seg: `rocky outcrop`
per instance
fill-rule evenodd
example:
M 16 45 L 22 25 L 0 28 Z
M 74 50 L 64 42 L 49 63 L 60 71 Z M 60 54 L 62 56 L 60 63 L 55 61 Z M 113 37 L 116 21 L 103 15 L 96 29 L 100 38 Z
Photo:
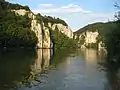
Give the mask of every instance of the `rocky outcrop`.
M 70 38 L 73 38 L 73 33 L 69 26 L 66 26 L 62 24 L 56 24 L 50 25 L 50 24 L 49 22 L 49 26 L 51 26 L 52 30 L 55 30 L 56 26 L 57 27 L 59 31 L 60 31 Z
M 98 40 L 99 36 L 99 32 L 97 30 L 95 31 L 86 31 L 81 33 L 81 34 L 73 36 L 75 37 L 73 38 L 78 39 L 78 43 L 79 43 L 81 48 L 88 48 L 86 47 L 92 48 L 90 47 L 94 48 L 103 49 L 104 47 L 104 46 L 103 42 Z
M 42 32 L 42 28 L 40 24 L 41 23 L 36 22 L 38 21 L 36 20 L 34 15 L 33 15 L 31 23 L 31 30 L 34 31 L 38 39 L 38 43 L 37 46 L 38 48 L 42 48 L 43 46 L 43 39 L 42 36 L 43 38 Z M 51 48 L 50 46 L 49 48 Z
M 44 30 L 43 37 L 43 48 L 48 48 L 52 47 L 52 42 L 50 36 L 50 32 L 48 28 L 44 26 L 43 29 Z
M 31 12 L 24 10 L 26 9 L 21 9 L 19 10 L 12 10 L 10 11 L 14 11 L 16 14 L 24 16 L 26 14 L 30 13 Z M 31 13 L 32 15 L 32 12 Z
M 86 33 L 85 40 L 85 44 L 93 43 L 97 43 L 97 38 L 99 34 L 98 32 L 91 32 L 87 31 Z
M 69 26 L 65 26 L 65 25 L 59 23 L 55 23 L 53 24 L 50 22 L 48 22 L 48 26 L 46 26 L 44 22 L 41 20 L 42 21 L 37 20 L 36 15 L 30 11 L 28 11 L 24 9 L 19 9 L 21 10 L 10 10 L 16 13 L 16 15 L 22 15 L 20 16 L 28 15 L 29 18 L 31 23 L 31 27 L 30 27 L 32 31 L 34 31 L 38 39 L 38 42 L 37 47 L 40 48 L 53 48 L 53 44 L 51 40 L 50 34 L 50 30 L 48 29 L 55 30 L 56 26 L 57 27 L 59 31 L 66 35 L 67 37 L 72 38 L 73 38 L 73 33 Z

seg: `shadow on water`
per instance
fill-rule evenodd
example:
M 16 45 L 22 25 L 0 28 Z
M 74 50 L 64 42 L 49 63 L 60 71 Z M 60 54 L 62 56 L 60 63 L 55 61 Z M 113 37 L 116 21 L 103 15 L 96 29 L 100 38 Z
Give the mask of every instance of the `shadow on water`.
M 113 62 L 107 62 L 107 66 L 106 64 L 107 68 L 107 77 L 109 84 L 109 85 L 111 89 L 105 89 L 108 90 L 120 90 L 120 63 L 115 62 L 117 63 Z
M 120 62 L 116 62 L 108 60 L 110 58 L 107 58 L 106 53 L 103 51 L 98 51 L 94 50 L 90 49 L 92 50 L 88 49 L 89 50 L 85 49 L 87 50 L 81 52 L 83 52 L 83 55 L 86 59 L 87 61 L 88 59 L 91 63 L 93 60 L 93 62 L 99 63 L 98 64 L 99 71 L 100 70 L 107 72 L 106 73 L 106 78 L 108 82 L 105 84 L 104 90 L 120 90 Z M 89 60 L 92 60 L 92 61 L 91 61 Z
M 75 55 L 76 50 L 72 49 L 62 49 L 64 50 L 60 50 L 56 52 L 55 52 L 51 58 L 50 64 L 51 62 L 52 67 L 56 67 L 59 63 L 61 63 L 65 61 L 67 57 L 72 56 L 74 57 Z
M 41 76 L 47 76 L 48 70 L 52 68 L 64 60 L 64 59 L 68 54 L 69 50 L 63 50 L 58 52 L 53 55 L 53 53 L 52 49 L 44 49 L 32 50 L 28 50 L 18 49 L 20 50 L 12 49 L 2 50 L 0 53 L 0 85 L 0 90 L 9 90 L 11 88 L 15 88 L 21 86 L 28 86 L 26 87 L 37 86 L 35 85 L 39 84 L 43 82 L 38 78 Z
M 36 51 L 34 50 L 2 50 L 0 53 L 0 90 L 7 90 L 9 88 L 13 87 L 17 80 L 18 81 L 22 81 L 24 77 L 28 75 L 30 73 L 31 69 L 30 67 L 31 67 L 30 65 L 35 62 L 33 61 L 37 58 L 36 56 Z

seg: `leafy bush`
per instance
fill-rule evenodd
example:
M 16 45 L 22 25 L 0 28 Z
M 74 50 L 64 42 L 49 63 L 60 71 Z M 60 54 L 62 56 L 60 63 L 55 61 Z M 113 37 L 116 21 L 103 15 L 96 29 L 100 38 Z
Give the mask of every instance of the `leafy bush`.
M 2 5 L 0 1 L 1 12 L 0 15 L 0 46 L 1 48 L 6 47 L 17 47 L 15 48 L 24 47 L 35 47 L 37 43 L 37 38 L 34 32 L 30 30 L 30 26 L 31 26 L 30 22 L 31 22 L 27 15 L 23 16 L 16 15 L 15 13 L 10 11 L 11 10 L 5 9 L 3 11 L 3 7 L 4 9 L 6 6 L 8 8 L 13 6 L 13 8 L 14 6 L 15 5 L 9 6 L 8 7 L 5 5 L 7 5 L 5 2 L 3 6 L 3 2 Z M 12 5 L 10 4 L 8 2 L 8 5 Z M 17 7 L 17 5 L 15 6 L 16 7 Z
M 45 27 L 46 25 L 47 27 L 49 22 L 53 24 L 56 24 L 54 23 L 58 24 L 62 24 L 66 26 L 68 26 L 66 22 L 64 20 L 57 18 L 54 17 L 54 18 L 50 16 L 42 16 L 41 14 L 37 14 L 37 19 L 41 19 L 45 24 Z
M 59 31 L 57 27 L 56 28 L 55 30 L 50 30 L 51 34 L 51 38 L 53 42 L 54 46 L 55 49 L 59 50 L 65 48 L 77 48 L 77 41 L 76 41 L 73 39 L 71 39 Z

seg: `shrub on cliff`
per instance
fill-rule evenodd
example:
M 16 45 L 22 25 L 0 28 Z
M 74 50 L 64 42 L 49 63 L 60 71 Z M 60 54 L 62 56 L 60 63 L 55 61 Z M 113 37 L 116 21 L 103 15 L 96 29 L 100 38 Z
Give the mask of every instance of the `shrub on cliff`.
M 77 48 L 77 41 L 68 37 L 59 31 L 57 27 L 56 26 L 55 30 L 50 30 L 51 34 L 51 38 L 53 42 L 54 46 L 55 49 L 58 50 L 65 48 L 70 48 L 68 49 L 73 48 Z
M 6 2 L 4 6 L 2 2 L 2 5 L 0 1 L 0 10 L 1 8 L 0 17 L 0 46 L 1 48 L 6 47 L 17 47 L 15 48 L 24 47 L 35 47 L 37 43 L 37 38 L 34 32 L 30 30 L 30 25 L 31 27 L 30 22 L 31 22 L 27 15 L 23 16 L 16 15 L 15 13 L 10 11 L 10 10 L 6 8 L 7 9 L 2 9 L 8 6 L 5 5 L 7 5 Z M 18 6 L 19 8 L 19 5 L 15 5 L 16 8 Z M 10 6 L 7 7 L 11 7 L 13 6 L 14 8 L 14 5 Z

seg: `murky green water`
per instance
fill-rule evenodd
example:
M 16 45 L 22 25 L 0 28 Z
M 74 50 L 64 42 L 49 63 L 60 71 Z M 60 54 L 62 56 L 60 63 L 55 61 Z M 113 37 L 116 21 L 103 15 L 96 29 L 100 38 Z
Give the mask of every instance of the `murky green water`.
M 55 54 L 53 54 L 52 50 L 48 49 L 40 49 L 36 51 L 34 50 L 12 50 L 2 51 L 0 54 L 0 90 L 120 90 L 120 70 L 118 69 L 113 69 L 114 67 L 115 66 L 110 66 L 113 67 L 112 69 L 110 68 L 105 67 L 104 63 L 105 61 L 105 56 L 104 52 L 98 52 L 95 50 L 91 49 L 72 51 L 74 50 L 67 50 L 61 51 Z

